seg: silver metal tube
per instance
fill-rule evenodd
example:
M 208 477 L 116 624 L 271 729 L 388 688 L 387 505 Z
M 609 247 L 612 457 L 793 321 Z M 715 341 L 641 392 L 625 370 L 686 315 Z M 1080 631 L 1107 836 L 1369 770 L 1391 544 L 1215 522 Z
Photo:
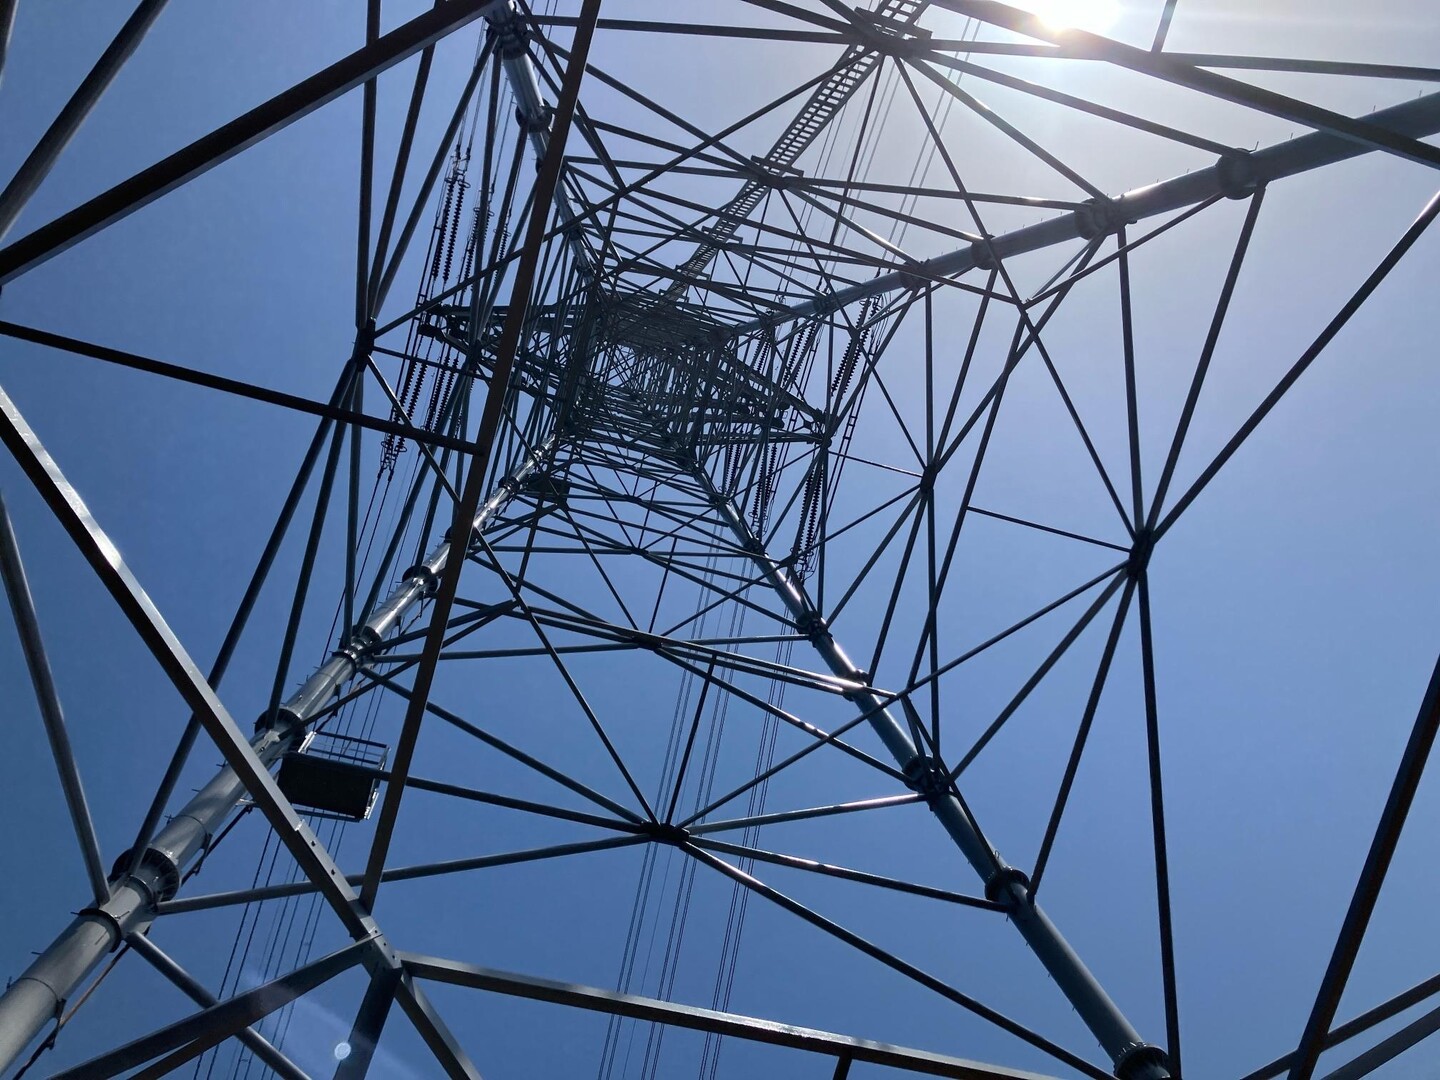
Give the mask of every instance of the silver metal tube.
M 136 877 L 117 885 L 103 909 L 89 908 L 82 910 L 64 931 L 0 997 L 0 1073 L 13 1064 L 49 1021 L 59 1016 L 69 995 L 101 960 L 121 942 L 120 925 L 147 926 L 149 921 L 141 914 L 150 907 L 150 894 L 141 879 L 149 870 L 144 867 Z
M 928 788 L 924 784 L 931 765 L 880 696 L 866 685 L 870 678 L 848 658 L 805 593 L 765 551 L 763 545 L 732 502 L 719 491 L 702 468 L 693 473 L 740 544 L 745 549 L 834 675 L 858 686 L 844 696 L 868 715 L 869 723 L 927 803 L 985 885 L 986 897 L 1003 905 L 1013 923 L 1112 1060 L 1116 1075 L 1127 1080 L 1164 1080 L 1170 1076 L 1163 1052 L 1145 1042 L 1030 894 L 1026 875 L 1007 865 L 985 839 L 961 803 L 938 784 Z
M 1002 259 L 1115 230 L 1119 225 L 1182 209 L 1221 195 L 1244 196 L 1252 187 L 1373 152 L 1373 148 L 1337 135 L 1316 132 L 1251 153 L 1238 152 L 1206 168 L 1119 195 L 1105 205 L 1094 205 L 989 239 L 995 255 Z M 861 299 L 905 289 L 928 280 L 956 276 L 991 262 L 985 243 L 976 243 L 917 263 L 913 269 L 895 271 L 735 326 L 729 332 L 736 336 L 839 309 Z M 1434 93 L 1375 113 L 1363 119 L 1379 128 L 1417 138 L 1440 132 L 1440 93 Z
M 134 874 L 124 873 L 131 861 L 129 853 L 122 854 L 110 884 L 110 897 L 102 904 L 82 910 L 67 928 L 0 997 L 0 1073 L 13 1064 L 93 969 L 127 936 L 145 933 L 155 918 L 158 904 L 176 894 L 185 871 L 205 852 L 216 833 L 247 793 L 243 779 L 227 764 L 167 824 L 148 845 Z M 261 763 L 268 767 L 302 739 L 310 722 L 343 688 L 358 670 L 361 662 L 408 613 L 432 592 L 439 573 L 454 554 L 457 538 L 448 537 L 436 546 L 424 564 L 408 571 L 402 584 L 351 634 L 343 646 L 299 688 L 250 742 Z M 549 459 L 557 443 L 552 436 L 503 479 L 474 517 L 471 533 L 481 531 L 522 486 L 523 480 Z
M 526 46 L 524 25 L 511 0 L 484 16 L 498 40 L 497 52 L 516 102 L 517 117 L 528 135 L 537 165 L 544 160 L 550 143 L 552 107 L 546 102 Z M 572 225 L 578 217 L 562 182 L 556 186 L 554 201 L 558 216 L 566 226 Z M 567 229 L 565 235 L 582 272 L 588 275 L 591 269 L 590 257 L 577 229 Z

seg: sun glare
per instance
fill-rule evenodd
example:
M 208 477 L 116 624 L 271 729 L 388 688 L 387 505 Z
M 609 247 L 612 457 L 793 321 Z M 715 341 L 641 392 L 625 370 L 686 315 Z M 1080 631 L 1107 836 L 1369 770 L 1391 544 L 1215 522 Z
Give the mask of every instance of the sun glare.
M 1033 12 L 1053 30 L 1076 29 L 1097 33 L 1103 33 L 1109 30 L 1119 17 L 1121 8 L 1118 0 L 1030 0 L 1024 7 Z

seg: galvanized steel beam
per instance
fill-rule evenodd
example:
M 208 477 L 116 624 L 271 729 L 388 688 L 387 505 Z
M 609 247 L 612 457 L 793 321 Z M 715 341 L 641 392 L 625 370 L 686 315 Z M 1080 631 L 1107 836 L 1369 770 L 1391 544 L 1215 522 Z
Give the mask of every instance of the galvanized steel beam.
M 765 1019 L 697 1007 L 583 985 L 528 976 L 430 956 L 402 952 L 401 958 L 407 972 L 418 978 L 529 999 L 758 1042 L 921 1074 L 964 1080 L 1050 1080 L 1042 1075 Z
M 1260 185 L 1370 153 L 1372 148 L 1337 134 L 1316 132 L 1250 153 L 1237 152 L 1205 168 L 1121 194 L 1105 203 L 1092 203 L 1076 211 L 960 248 L 859 284 L 780 309 L 768 315 L 733 326 L 727 333 L 737 336 L 834 311 L 862 299 L 949 278 L 992 264 L 994 258 L 1005 259 L 1116 229 L 1122 225 L 1184 208 L 1221 196 L 1243 197 Z M 1372 114 L 1366 123 L 1374 128 L 1417 139 L 1440 132 L 1440 93 L 1434 93 Z
M 1027 875 L 1005 863 L 983 835 L 969 811 L 953 791 L 938 763 L 919 751 L 901 723 L 890 713 L 887 701 L 868 686 L 868 676 L 855 665 L 832 636 L 822 616 L 785 568 L 773 560 L 731 499 L 719 491 L 704 470 L 696 466 L 692 475 L 706 490 L 724 525 L 732 532 L 833 674 L 857 687 L 844 695 L 867 715 L 870 724 L 985 885 L 986 898 L 1001 904 L 1023 937 L 1111 1059 L 1121 1080 L 1162 1080 L 1170 1076 L 1163 1051 L 1144 1041 L 1031 895 Z
M 553 122 L 553 130 L 532 191 L 532 207 L 512 289 L 511 302 L 495 351 L 496 359 L 482 411 L 460 501 L 455 509 L 451 535 L 466 553 L 474 530 L 471 524 L 481 500 L 484 481 L 504 409 L 515 359 L 520 347 L 528 308 L 531 304 L 549 212 L 559 182 L 565 143 L 576 106 L 599 0 L 586 0 Z M 464 558 L 440 562 L 432 575 L 433 610 L 394 757 L 391 780 L 381 803 L 361 891 L 366 907 L 373 907 L 440 652 Z
M 128 945 L 203 1009 L 210 1009 L 220 1004 L 219 1000 L 191 975 L 143 934 L 133 934 L 126 939 Z M 251 1026 L 236 1030 L 235 1037 L 283 1080 L 308 1080 L 308 1076 Z
M 143 207 L 418 52 L 453 31 L 485 15 L 504 0 L 447 0 L 203 137 L 0 250 L 0 284 L 4 284 Z
M 72 138 L 141 41 L 165 6 L 166 0 L 141 0 L 130 17 L 124 24 L 0 194 L 0 241 L 5 237 L 28 201 L 48 174 Z M 9 25 L 0 27 L 0 37 L 8 38 Z M 0 63 L 3 63 L 3 42 L 0 42 Z M 0 11 L 0 22 L 9 22 L 4 13 Z M 8 16 L 13 18 L 14 6 L 11 2 Z
M 1308 1080 L 1312 1076 L 1365 933 L 1440 726 L 1440 661 L 1436 664 L 1406 746 L 1320 988 L 1288 1074 L 1290 1080 Z M 1440 1026 L 1438 1019 L 1429 1030 Z M 1440 1018 L 1439 1009 L 1431 1017 Z
M 45 498 L 226 757 L 228 764 L 185 805 L 135 860 L 126 852 L 116 864 L 108 902 L 82 910 L 68 927 L 0 997 L 0 1070 L 13 1062 L 100 961 L 127 935 L 144 932 L 156 916 L 157 904 L 173 897 L 185 870 L 203 855 L 224 821 L 247 794 L 266 815 L 307 876 L 337 912 L 351 934 L 385 951 L 372 920 L 340 870 L 277 788 L 268 769 L 302 737 L 309 723 L 357 672 L 365 655 L 384 640 L 408 613 L 432 593 L 436 579 L 452 556 L 452 540 L 444 539 L 354 631 L 343 646 L 282 705 L 271 722 L 247 741 L 76 493 L 8 397 L 0 389 L 0 437 Z M 474 514 L 473 529 L 483 529 L 554 446 L 553 440 L 524 462 Z M 455 540 L 464 549 L 468 534 Z
M 162 1061 L 136 1075 L 136 1079 L 161 1076 L 320 985 L 363 960 L 370 939 L 361 939 L 286 975 L 221 1002 L 98 1057 L 56 1074 L 52 1080 L 104 1080 L 168 1054 Z

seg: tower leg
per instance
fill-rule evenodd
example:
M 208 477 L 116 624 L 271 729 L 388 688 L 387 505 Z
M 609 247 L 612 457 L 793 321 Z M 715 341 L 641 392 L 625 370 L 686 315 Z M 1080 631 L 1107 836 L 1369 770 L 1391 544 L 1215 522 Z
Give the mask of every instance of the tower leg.
M 247 793 L 246 785 L 233 766 L 224 766 L 145 847 L 138 861 L 123 853 L 110 877 L 110 898 L 103 904 L 81 910 L 63 933 L 0 995 L 0 1073 L 14 1063 L 92 971 L 128 935 L 145 933 L 157 914 L 157 904 L 174 896 L 186 870 L 204 854 L 213 838 Z M 268 768 L 303 737 L 308 725 L 353 678 L 363 658 L 432 593 L 441 571 L 453 554 L 463 558 L 473 534 L 441 541 L 348 637 L 343 646 L 300 687 L 249 742 L 261 765 Z M 528 475 L 548 461 L 556 444 L 552 437 L 506 476 L 492 495 L 481 504 L 473 520 L 473 531 L 482 531 L 508 503 Z M 0 392 L 0 403 L 9 404 Z
M 983 836 L 966 808 L 952 792 L 943 767 L 920 752 L 879 695 L 864 685 L 869 679 L 846 655 L 801 587 L 770 557 L 731 499 L 720 493 L 704 470 L 696 467 L 693 474 L 729 528 L 834 675 L 860 686 L 845 696 L 868 716 L 869 722 L 901 768 L 984 883 L 987 897 L 1005 907 L 1008 916 L 1113 1062 L 1114 1073 L 1123 1080 L 1167 1080 L 1170 1074 L 1164 1051 L 1145 1042 L 1033 898 L 1026 874 L 1006 864 Z

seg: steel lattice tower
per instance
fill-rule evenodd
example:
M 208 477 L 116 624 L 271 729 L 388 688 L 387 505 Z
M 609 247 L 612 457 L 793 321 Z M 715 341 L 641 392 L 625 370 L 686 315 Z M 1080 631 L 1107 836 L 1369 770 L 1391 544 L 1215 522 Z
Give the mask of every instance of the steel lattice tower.
M 624 4 L 441 0 L 402 22 L 370 0 L 364 45 L 287 90 L 0 249 L 0 283 L 8 284 L 346 94 L 362 112 L 354 337 L 327 401 L 5 320 L 3 336 L 307 415 L 316 425 L 217 656 L 207 669 L 187 650 L 38 430 L 0 390 L 0 439 L 180 696 L 166 766 L 128 848 L 102 854 L 32 600 L 15 528 L 0 514 L 0 567 L 91 889 L 71 921 L 22 928 L 43 949 L 0 997 L 0 1067 L 48 1068 L 44 1048 L 124 952 L 135 951 L 200 1009 L 54 1075 L 157 1076 L 237 1053 L 285 1078 L 307 1075 L 287 1043 L 293 1004 L 343 978 L 364 978 L 336 1078 L 386 1073 L 376 1049 L 396 1003 L 435 1059 L 425 1075 L 480 1076 L 487 1053 L 434 997 L 439 983 L 606 1017 L 594 1047 L 603 1076 L 632 1074 L 618 1047 L 648 1021 L 642 1075 L 718 1075 L 721 1036 L 840 1078 L 873 1067 L 963 1078 L 1075 1075 L 1150 1080 L 1182 1076 L 1184 1022 L 1166 825 L 1163 682 L 1157 678 L 1149 564 L 1176 524 L 1426 235 L 1440 197 L 1422 203 L 1376 261 L 1314 268 L 1344 296 L 1223 437 L 1191 450 L 1207 387 L 1270 206 L 1295 185 L 1364 158 L 1405 179 L 1367 196 L 1383 204 L 1440 165 L 1440 94 L 1424 93 L 1361 117 L 1261 82 L 1303 73 L 1337 86 L 1427 86 L 1440 68 L 1178 52 L 1166 47 L 1177 1 L 1156 2 L 1149 48 L 1053 24 L 991 0 L 739 1 L 702 14 Z M 449 882 L 516 865 L 592 868 L 636 889 L 630 924 L 585 931 L 622 958 L 616 989 L 481 966 L 490 954 L 466 941 L 442 957 L 412 947 L 425 931 L 377 900 L 404 881 Z M 994 1064 L 815 1029 L 731 1007 L 747 912 L 775 912 L 1006 1040 Z M 1313 1077 L 1324 1051 L 1347 1079 L 1383 1066 L 1437 1027 L 1433 978 L 1339 1023 L 1341 1001 L 1440 721 L 1440 671 L 1431 679 L 1303 1029 L 1275 1036 L 1289 1051 L 1244 1078 Z M 1148 845 L 1102 873 L 1137 874 L 1155 970 L 1113 987 L 1114 960 L 1067 940 L 1067 893 L 1046 874 L 1077 831 L 1075 797 L 1113 681 L 1135 689 L 1132 786 Z M 608 63 L 607 43 L 640 41 L 793 54 L 783 92 L 707 129 Z M 1183 356 L 1174 410 L 1151 423 L 1140 319 L 1144 268 L 1200 229 L 1222 252 L 1181 291 L 1203 334 Z M 162 949 L 171 919 L 262 920 L 288 903 L 307 929 L 274 932 L 275 962 L 256 980 L 228 967 L 217 991 Z M 166 5 L 143 0 L 0 196 L 2 239 Z M 1073 489 L 1049 517 L 989 501 L 1014 484 L 1002 447 L 1046 447 L 1063 433 Z M 421 795 L 527 823 L 414 859 L 401 827 Z M 710 1005 L 697 1004 L 681 975 L 687 918 L 727 910 Z M 901 902 L 932 904 L 957 927 L 939 943 L 861 932 Z M 288 878 L 201 891 L 188 879 L 261 845 Z M 380 76 L 392 68 L 410 81 L 392 162 L 379 151 Z M 534 685 L 535 714 L 516 718 L 447 703 L 503 691 L 518 670 Z M 1091 170 L 1126 176 L 1142 145 L 1183 164 L 1170 179 L 1106 190 Z M 427 776 L 437 730 L 487 755 L 485 767 Z M 846 919 L 770 874 L 879 897 Z M 278 625 L 249 626 L 276 561 L 296 571 Z M 267 685 L 220 684 L 236 655 L 259 635 L 274 677 Z M 304 679 L 298 651 L 325 606 L 338 610 L 326 661 Z M 996 798 L 1026 755 L 1051 762 L 1039 797 Z M 443 49 L 465 55 L 459 100 L 426 95 Z M 1027 543 L 1062 543 L 1070 585 L 1031 603 L 1050 572 Z M 1033 955 L 996 962 L 969 934 L 1009 935 Z M 1065 722 L 1013 741 L 1039 697 Z M 1016 594 L 993 607 L 965 584 L 990 577 Z M 1071 139 L 1054 115 L 1100 148 L 1076 160 L 1055 147 Z M 1125 104 L 1070 73 L 1113 73 Z M 701 1033 L 663 1060 L 660 1028 Z M 208 738 L 226 763 L 211 775 L 194 750 Z M 860 823 L 903 816 L 899 841 Z M 646 940 L 670 939 L 654 979 Z M 957 975 L 951 951 L 981 959 Z

